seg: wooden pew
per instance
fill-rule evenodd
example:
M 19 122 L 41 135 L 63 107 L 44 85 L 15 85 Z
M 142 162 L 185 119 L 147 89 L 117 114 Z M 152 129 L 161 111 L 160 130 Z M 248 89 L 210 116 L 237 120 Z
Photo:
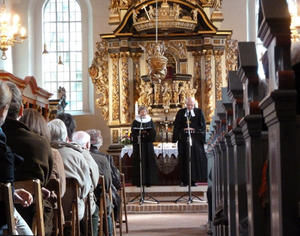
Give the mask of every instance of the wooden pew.
M 74 236 L 80 236 L 80 224 L 78 208 L 79 187 L 77 180 L 74 178 L 66 178 L 66 192 L 62 200 L 63 208 L 65 219 L 65 227 L 71 227 L 71 235 Z
M 33 220 L 32 231 L 34 233 L 39 235 L 40 236 L 44 236 L 45 234 L 44 218 L 43 213 L 42 195 L 41 188 L 41 184 L 39 179 L 34 179 L 32 180 L 18 181 L 14 183 L 15 188 L 23 188 L 29 192 L 34 196 L 35 210 L 35 215 Z
M 57 197 L 56 205 L 54 209 L 54 235 L 57 236 L 62 236 L 64 235 L 63 228 L 64 223 L 63 214 L 62 202 L 61 195 L 60 187 L 60 183 L 59 179 L 50 179 L 47 185 L 47 189 L 51 191 L 54 191 Z
M 5 208 L 5 215 L 8 227 L 7 234 L 8 235 L 16 235 L 16 230 L 14 214 L 14 207 L 12 193 L 12 188 L 10 183 L 0 183 L 0 202 L 2 202 L 4 204 Z M 3 213 L 4 212 L 0 213 L 3 214 Z

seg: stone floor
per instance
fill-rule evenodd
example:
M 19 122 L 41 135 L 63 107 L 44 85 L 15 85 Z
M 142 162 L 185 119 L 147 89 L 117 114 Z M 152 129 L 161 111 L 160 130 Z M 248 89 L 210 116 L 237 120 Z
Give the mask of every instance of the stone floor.
M 207 236 L 206 229 L 207 217 L 207 213 L 177 213 L 169 214 L 128 214 L 128 221 L 129 231 L 127 235 L 125 232 L 125 228 L 123 225 L 123 235 L 136 236 L 199 236 Z

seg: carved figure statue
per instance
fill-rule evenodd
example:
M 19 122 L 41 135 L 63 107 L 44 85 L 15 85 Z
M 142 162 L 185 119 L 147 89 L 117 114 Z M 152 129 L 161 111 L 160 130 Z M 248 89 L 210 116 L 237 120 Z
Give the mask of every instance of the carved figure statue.
M 194 8 L 192 11 L 192 17 L 194 21 L 197 21 L 198 12 L 197 8 Z
M 184 106 L 186 97 L 186 89 L 184 85 L 185 84 L 180 84 L 179 87 L 178 95 L 179 97 L 179 103 L 183 106 Z
M 133 23 L 136 23 L 137 21 L 137 14 L 136 10 L 133 10 Z
M 160 103 L 160 96 L 161 92 L 160 94 L 161 85 L 159 83 L 155 83 L 154 86 L 154 93 L 155 95 L 154 100 L 154 104 L 156 105 Z
M 169 107 L 170 105 L 171 100 L 172 96 L 172 92 L 170 87 L 168 83 L 169 82 L 165 82 L 162 90 L 162 94 L 163 106 L 165 107 Z
M 222 7 L 222 1 L 224 0 L 214 0 L 213 2 L 213 6 L 215 9 L 216 10 L 220 10 Z
M 150 83 L 146 83 L 145 88 L 145 94 L 146 96 L 145 101 L 145 105 L 150 106 L 152 104 L 153 96 L 153 89 Z
M 151 20 L 152 19 L 155 17 L 155 13 L 154 9 L 152 5 L 149 6 L 148 14 Z
M 111 8 L 117 8 L 119 5 L 119 0 L 111 0 Z
M 181 6 L 180 8 L 179 4 L 175 4 L 174 2 L 174 6 L 172 7 L 174 7 L 175 15 L 175 19 L 179 19 L 180 14 L 181 10 Z
M 179 86 L 177 82 L 173 83 L 173 101 L 176 105 L 177 104 L 179 103 Z

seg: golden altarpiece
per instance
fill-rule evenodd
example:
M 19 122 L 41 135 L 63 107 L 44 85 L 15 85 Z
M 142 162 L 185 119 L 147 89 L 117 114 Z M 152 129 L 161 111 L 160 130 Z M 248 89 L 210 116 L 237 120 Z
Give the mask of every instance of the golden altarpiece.
M 231 39 L 231 30 L 220 30 L 223 19 L 221 10 L 222 0 L 127 0 L 111 0 L 109 23 L 117 26 L 112 34 L 101 34 L 93 62 L 89 69 L 89 72 L 96 89 L 97 97 L 96 102 L 109 126 L 111 131 L 112 143 L 118 143 L 120 137 L 129 131 L 136 112 L 136 106 L 142 104 L 147 106 L 158 130 L 157 136 L 159 141 L 165 140 L 170 141 L 171 134 L 167 137 L 166 127 L 170 132 L 177 110 L 183 107 L 187 96 L 195 97 L 197 105 L 203 110 L 208 124 L 211 120 L 216 102 L 221 99 L 221 88 L 227 86 L 226 75 L 228 70 L 234 70 L 236 66 L 237 50 L 237 41 Z M 157 62 L 156 57 L 160 58 Z

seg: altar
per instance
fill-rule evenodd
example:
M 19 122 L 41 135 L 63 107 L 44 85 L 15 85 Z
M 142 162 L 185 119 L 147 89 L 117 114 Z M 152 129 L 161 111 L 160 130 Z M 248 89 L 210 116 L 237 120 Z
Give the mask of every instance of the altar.
M 159 180 L 158 185 L 179 185 L 180 181 L 179 175 L 178 158 L 178 153 L 177 144 L 171 143 L 154 143 L 154 150 L 155 156 L 152 158 L 155 158 L 156 164 L 158 168 L 158 178 Z M 122 164 L 122 170 L 125 174 L 127 183 L 131 183 L 132 177 L 132 158 L 131 158 L 133 151 L 133 145 L 127 145 L 122 148 L 120 155 L 120 160 Z

